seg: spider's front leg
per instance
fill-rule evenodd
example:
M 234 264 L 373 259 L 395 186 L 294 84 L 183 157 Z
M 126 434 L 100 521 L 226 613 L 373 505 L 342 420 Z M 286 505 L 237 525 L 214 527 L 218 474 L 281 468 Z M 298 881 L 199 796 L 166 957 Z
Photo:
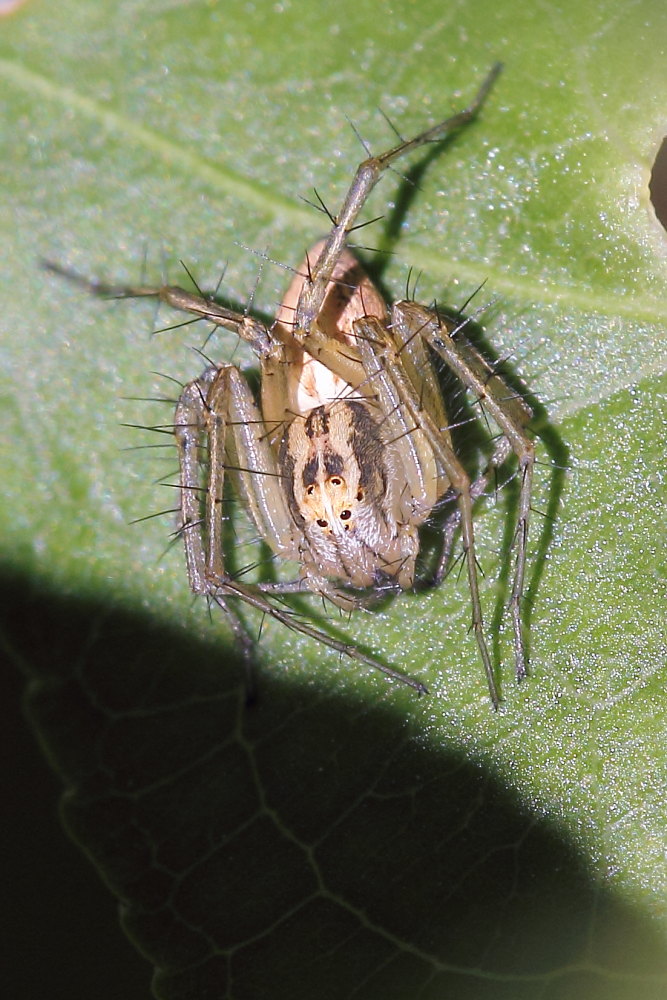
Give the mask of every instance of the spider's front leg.
M 217 511 L 208 501 L 208 491 L 201 481 L 201 449 L 203 436 L 209 428 L 211 411 L 208 401 L 209 390 L 218 377 L 218 369 L 210 368 L 198 379 L 187 384 L 180 397 L 175 412 L 174 429 L 179 459 L 179 487 L 181 520 L 179 531 L 183 540 L 190 587 L 195 594 L 212 598 L 225 613 L 236 639 L 248 671 L 252 662 L 254 649 L 252 641 L 239 618 L 230 606 L 219 586 L 211 581 L 210 544 L 206 544 L 204 526 L 209 523 L 209 506 L 216 517 L 222 518 L 222 504 Z M 202 516 L 202 489 L 207 493 L 206 516 Z M 218 535 L 218 529 L 214 526 L 213 534 Z
M 177 403 L 174 421 L 174 433 L 178 450 L 181 523 L 179 530 L 183 540 L 189 581 L 192 591 L 215 602 L 226 614 L 247 668 L 251 690 L 250 669 L 254 660 L 255 645 L 227 598 L 235 597 L 288 625 L 292 625 L 289 614 L 274 607 L 257 586 L 242 583 L 229 574 L 225 565 L 223 538 L 225 476 L 231 472 L 257 530 L 273 551 L 287 558 L 295 558 L 298 550 L 293 538 L 293 526 L 281 487 L 279 474 L 261 413 L 254 400 L 249 386 L 238 369 L 231 365 L 208 368 L 202 376 L 186 385 Z M 201 462 L 204 450 L 208 458 Z M 281 593 L 279 584 L 273 592 Z
M 410 451 L 415 449 L 417 465 L 426 475 L 416 493 L 427 505 L 414 511 L 414 523 L 421 524 L 445 487 L 449 486 L 454 490 L 459 508 L 472 609 L 472 624 L 487 679 L 490 696 L 495 709 L 499 707 L 500 697 L 485 637 L 478 583 L 473 517 L 473 499 L 471 481 L 453 448 L 446 425 L 441 400 L 433 393 L 434 379 L 425 350 L 411 346 L 421 333 L 417 326 L 406 337 L 394 320 L 389 330 L 371 316 L 355 324 L 362 356 L 370 381 L 378 395 L 393 437 L 401 452 L 403 469 L 407 471 L 411 467 Z M 420 369 L 419 361 L 423 356 L 425 367 Z
M 459 328 L 453 330 L 434 312 L 411 301 L 395 304 L 392 311 L 392 326 L 402 341 L 409 341 L 417 334 L 423 337 L 465 387 L 469 389 L 501 430 L 502 436 L 491 459 L 489 467 L 477 482 L 483 485 L 490 471 L 503 463 L 511 451 L 517 456 L 520 480 L 519 499 L 515 537 L 516 555 L 512 590 L 509 605 L 513 626 L 516 675 L 520 681 L 527 675 L 527 663 L 521 606 L 524 588 L 528 533 L 535 454 L 534 442 L 525 429 L 532 417 L 532 412 L 523 399 L 508 384 L 470 342 Z
M 298 548 L 279 473 L 263 419 L 245 379 L 234 365 L 222 365 L 206 371 L 202 377 L 186 385 L 176 409 L 174 430 L 179 454 L 182 525 L 190 583 L 196 593 L 211 593 L 211 586 L 224 586 L 229 582 L 224 563 L 222 528 L 223 524 L 225 473 L 231 469 L 240 494 L 259 533 L 275 553 L 285 558 L 294 558 Z M 201 484 L 201 447 L 205 439 L 208 446 L 208 482 Z M 202 513 L 202 489 L 206 495 Z

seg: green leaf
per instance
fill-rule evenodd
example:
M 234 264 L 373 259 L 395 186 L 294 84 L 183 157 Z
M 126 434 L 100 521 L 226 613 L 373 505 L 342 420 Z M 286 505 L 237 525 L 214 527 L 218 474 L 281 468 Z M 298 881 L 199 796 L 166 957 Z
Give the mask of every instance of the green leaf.
M 2 501 L 3 645 L 31 679 L 27 705 L 42 747 L 65 784 L 64 822 L 123 905 L 123 925 L 157 970 L 153 989 L 158 997 L 494 997 L 663 997 L 667 984 L 665 932 L 666 850 L 664 442 L 666 422 L 665 237 L 648 203 L 648 172 L 664 132 L 664 48 L 667 14 L 650 0 L 631 5 L 556 3 L 524 8 L 484 1 L 451 9 L 431 0 L 400 6 L 343 0 L 327 15 L 314 3 L 28 3 L 3 22 L 0 57 L 4 117 L 2 231 L 4 235 Z M 178 391 L 153 370 L 183 381 L 200 372 L 200 332 L 189 328 L 149 339 L 156 317 L 146 304 L 100 303 L 38 268 L 44 256 L 90 276 L 134 282 L 143 270 L 179 279 L 181 258 L 204 286 L 214 287 L 225 263 L 224 296 L 270 317 L 286 278 L 243 247 L 294 266 L 325 226 L 302 199 L 316 189 L 335 212 L 362 152 L 347 118 L 377 152 L 394 141 L 379 106 L 406 136 L 464 105 L 497 58 L 506 67 L 478 121 L 422 164 L 417 189 L 390 175 L 375 191 L 365 217 L 387 216 L 360 238 L 394 250 L 381 274 L 386 290 L 399 298 L 413 266 L 420 299 L 462 304 L 485 278 L 486 341 L 500 355 L 513 351 L 515 370 L 544 404 L 537 421 L 540 460 L 529 573 L 531 678 L 519 689 L 512 682 L 511 641 L 503 616 L 512 508 L 511 490 L 479 506 L 477 524 L 487 625 L 501 669 L 504 709 L 494 715 L 469 624 L 469 600 L 463 578 L 335 623 L 338 632 L 429 684 L 423 699 L 268 621 L 262 630 L 258 706 L 244 707 L 242 673 L 224 622 L 190 597 L 178 546 L 163 554 L 173 521 L 127 522 L 173 504 L 173 454 L 126 450 L 154 439 L 124 424 L 170 425 L 171 405 L 133 400 Z M 223 334 L 206 347 L 215 358 L 251 361 Z

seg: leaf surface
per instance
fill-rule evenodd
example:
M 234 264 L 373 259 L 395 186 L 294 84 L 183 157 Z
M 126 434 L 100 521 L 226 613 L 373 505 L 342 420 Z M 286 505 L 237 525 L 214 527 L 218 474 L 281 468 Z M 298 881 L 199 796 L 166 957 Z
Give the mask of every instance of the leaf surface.
M 649 169 L 664 132 L 665 13 L 649 0 L 626 5 L 553 3 L 520 11 L 510 3 L 449 6 L 425 0 L 404 10 L 342 0 L 330 16 L 304 4 L 29 3 L 3 22 L 0 55 L 4 118 L 2 230 L 6 247 L 2 329 L 4 646 L 31 678 L 28 706 L 41 743 L 67 788 L 65 823 L 124 904 L 124 926 L 156 968 L 154 989 L 159 997 L 558 997 L 661 997 L 665 991 L 665 644 L 664 443 L 666 422 L 665 237 L 648 204 Z M 419 272 L 418 298 L 462 304 L 483 280 L 487 345 L 511 361 L 544 405 L 537 419 L 540 459 L 533 531 L 530 598 L 531 678 L 518 690 L 512 682 L 511 641 L 501 612 L 507 593 L 504 565 L 511 540 L 511 490 L 480 506 L 477 523 L 486 615 L 503 681 L 504 710 L 492 714 L 472 635 L 466 582 L 452 578 L 431 594 L 403 595 L 385 609 L 334 623 L 339 632 L 427 682 L 431 695 L 422 699 L 269 622 L 261 633 L 260 704 L 244 709 L 239 666 L 223 622 L 190 600 L 178 547 L 162 556 L 171 518 L 128 527 L 130 519 L 173 506 L 173 454 L 126 450 L 154 440 L 122 423 L 169 426 L 171 406 L 125 398 L 173 395 L 178 390 L 150 370 L 184 381 L 200 371 L 201 332 L 190 328 L 148 339 L 156 318 L 147 304 L 101 303 L 38 270 L 44 256 L 94 276 L 134 282 L 142 271 L 179 278 L 179 258 L 210 288 L 227 262 L 224 296 L 270 317 L 286 278 L 243 246 L 293 266 L 326 226 L 306 203 L 314 186 L 334 212 L 363 153 L 346 115 L 376 152 L 394 142 L 378 106 L 406 136 L 464 105 L 496 58 L 506 67 L 478 122 L 421 164 L 416 188 L 391 175 L 377 188 L 365 216 L 386 216 L 359 239 L 393 252 L 377 269 L 389 294 L 403 296 L 409 267 Z M 251 361 L 223 335 L 206 349 L 217 358 Z

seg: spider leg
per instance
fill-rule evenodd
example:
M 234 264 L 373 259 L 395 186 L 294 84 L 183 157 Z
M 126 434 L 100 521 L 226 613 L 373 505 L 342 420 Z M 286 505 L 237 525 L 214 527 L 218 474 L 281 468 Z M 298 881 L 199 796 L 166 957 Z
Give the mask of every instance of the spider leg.
M 477 573 L 471 488 L 470 480 L 454 451 L 448 435 L 438 425 L 429 411 L 423 405 L 416 388 L 398 361 L 400 348 L 393 347 L 390 335 L 379 321 L 370 317 L 358 321 L 355 325 L 362 357 L 368 376 L 380 398 L 382 411 L 393 415 L 405 424 L 405 433 L 411 434 L 417 428 L 423 433 L 433 453 L 437 465 L 455 493 L 459 510 L 472 610 L 472 624 L 483 664 L 493 705 L 497 709 L 501 701 L 485 637 Z M 384 339 L 386 350 L 377 349 Z
M 271 604 L 258 588 L 246 586 L 230 578 L 222 578 L 218 580 L 212 579 L 212 583 L 216 584 L 223 592 L 240 598 L 248 604 L 293 630 L 316 640 L 347 657 L 379 671 L 390 678 L 413 688 L 419 694 L 429 693 L 427 687 L 421 682 L 407 675 L 391 669 L 375 658 L 366 654 L 354 645 L 341 641 L 300 619 L 286 610 L 282 610 Z
M 356 609 L 372 607 L 382 596 L 381 590 L 376 589 L 368 593 L 351 593 L 336 587 L 329 581 L 324 578 L 313 577 L 309 572 L 308 578 L 300 578 L 295 580 L 259 582 L 256 586 L 257 590 L 263 594 L 274 595 L 280 595 L 314 593 L 329 601 L 342 610 L 349 612 Z M 387 592 L 395 592 L 395 588 L 387 588 Z
M 509 441 L 502 435 L 497 442 L 492 455 L 483 471 L 473 482 L 471 486 L 471 496 L 474 501 L 483 495 L 493 474 L 507 459 L 512 450 Z M 460 512 L 455 510 L 446 519 L 443 525 L 443 547 L 432 582 L 433 586 L 440 585 L 448 570 L 455 535 L 460 523 Z
M 442 582 L 448 571 L 455 537 L 461 522 L 461 511 L 457 509 L 451 512 L 444 522 L 442 528 L 442 549 L 435 572 L 429 582 L 433 586 L 437 586 Z M 485 470 L 471 483 L 470 494 L 473 504 L 483 494 L 487 487 L 490 475 L 494 467 L 493 458 Z
M 185 549 L 187 570 L 191 589 L 195 594 L 210 596 L 226 615 L 245 663 L 248 692 L 252 689 L 251 673 L 254 657 L 254 645 L 239 617 L 221 594 L 212 592 L 207 577 L 201 509 L 200 457 L 199 452 L 201 437 L 205 429 L 206 419 L 205 399 L 208 389 L 217 375 L 217 369 L 211 368 L 206 371 L 201 378 L 188 384 L 181 395 L 176 409 L 174 430 L 179 454 L 180 480 L 181 533 Z
M 248 315 L 230 310 L 210 298 L 186 290 L 178 286 L 166 285 L 136 285 L 110 284 L 100 280 L 87 278 L 52 261 L 43 261 L 43 267 L 86 289 L 90 293 L 98 297 L 109 299 L 142 298 L 155 298 L 177 310 L 191 313 L 215 325 L 231 330 L 244 340 L 250 344 L 259 357 L 269 356 L 274 345 L 268 329 L 262 322 Z
M 489 464 L 489 472 L 503 463 L 510 450 L 517 456 L 520 476 L 519 499 L 515 539 L 516 553 L 514 576 L 509 606 L 513 625 L 516 674 L 519 681 L 526 676 L 527 667 L 521 608 L 524 588 L 527 544 L 535 454 L 534 443 L 525 429 L 532 416 L 532 411 L 522 399 L 481 355 L 459 329 L 450 330 L 444 321 L 432 311 L 413 303 L 398 303 L 393 310 L 394 325 L 404 325 L 413 332 L 418 331 L 465 386 L 472 392 L 500 429 L 503 435 Z
M 296 327 L 311 334 L 321 309 L 328 285 L 337 262 L 344 248 L 347 236 L 366 200 L 383 173 L 394 161 L 422 145 L 439 141 L 447 135 L 472 121 L 477 115 L 502 67 L 498 62 L 491 69 L 475 97 L 468 107 L 416 136 L 377 156 L 368 158 L 360 164 L 338 215 L 309 278 L 304 284 L 296 310 Z

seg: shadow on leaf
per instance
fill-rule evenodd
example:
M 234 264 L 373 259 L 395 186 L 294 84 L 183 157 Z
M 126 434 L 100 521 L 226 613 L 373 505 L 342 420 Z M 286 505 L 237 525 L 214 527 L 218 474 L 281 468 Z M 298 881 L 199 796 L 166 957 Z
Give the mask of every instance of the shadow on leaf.
M 391 706 L 391 696 L 370 704 L 354 693 L 295 689 L 288 674 L 261 674 L 259 704 L 245 708 L 241 666 L 234 653 L 192 638 L 125 608 L 59 595 L 7 575 L 2 599 L 9 642 L 29 671 L 28 709 L 38 740 L 66 788 L 61 810 L 68 830 L 122 904 L 123 924 L 135 944 L 155 965 L 154 991 L 160 998 L 357 998 L 361 1000 L 544 997 L 577 1000 L 663 996 L 667 977 L 667 951 L 651 922 L 601 885 L 563 834 L 467 757 L 464 747 L 431 748 Z

